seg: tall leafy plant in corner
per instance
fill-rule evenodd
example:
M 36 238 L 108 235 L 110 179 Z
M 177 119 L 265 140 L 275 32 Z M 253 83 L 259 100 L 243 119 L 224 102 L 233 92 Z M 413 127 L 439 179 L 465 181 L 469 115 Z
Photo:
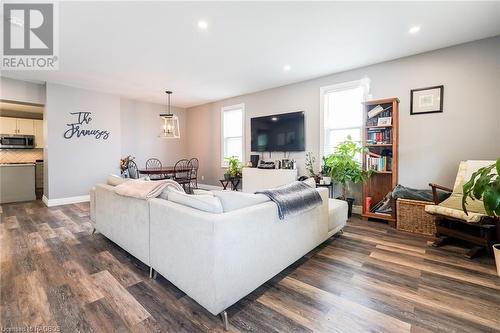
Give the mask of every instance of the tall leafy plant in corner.
M 334 153 L 325 157 L 324 161 L 329 170 L 329 174 L 332 179 L 342 185 L 342 195 L 343 199 L 347 199 L 347 189 L 346 185 L 348 182 L 359 183 L 366 181 L 373 171 L 369 170 L 364 170 L 360 162 L 356 159 L 356 155 L 364 153 L 368 151 L 367 149 L 360 146 L 357 142 L 353 141 L 350 135 L 349 135 L 346 140 L 337 146 Z
M 481 168 L 472 174 L 471 178 L 463 186 L 462 208 L 465 213 L 468 214 L 467 209 L 467 199 L 470 198 L 473 200 L 483 200 L 485 210 L 488 215 L 496 218 L 500 217 L 500 157 L 495 163 L 489 166 Z M 496 168 L 496 174 L 491 172 Z

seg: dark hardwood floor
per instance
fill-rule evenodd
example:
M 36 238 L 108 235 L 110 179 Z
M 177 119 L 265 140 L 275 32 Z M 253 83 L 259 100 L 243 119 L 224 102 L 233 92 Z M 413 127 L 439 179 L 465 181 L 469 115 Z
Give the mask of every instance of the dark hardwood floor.
M 500 279 L 497 275 L 492 258 L 485 257 L 472 261 L 462 258 L 465 249 L 457 247 L 431 248 L 427 238 L 400 232 L 381 224 L 353 218 L 348 224 L 343 235 L 330 239 L 229 309 L 230 331 L 237 332 L 438 332 L 500 332 Z M 1 262 L 0 329 L 4 332 L 27 326 L 45 332 L 57 330 L 63 332 L 191 332 L 224 331 L 220 319 L 212 315 L 163 278 L 148 279 L 148 268 L 100 234 L 91 235 L 88 203 L 48 208 L 37 202 L 2 205 L 0 226 Z

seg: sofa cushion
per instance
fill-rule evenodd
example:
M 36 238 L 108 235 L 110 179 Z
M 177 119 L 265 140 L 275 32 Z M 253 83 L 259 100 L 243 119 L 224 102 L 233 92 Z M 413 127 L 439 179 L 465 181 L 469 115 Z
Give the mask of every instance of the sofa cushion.
M 200 210 L 211 213 L 222 213 L 223 210 L 220 199 L 216 197 L 211 195 L 191 195 L 177 191 L 171 191 L 168 195 L 168 200 L 179 204 Z
M 185 191 L 181 185 L 173 180 L 168 179 L 170 180 L 165 180 L 166 184 L 166 186 L 163 190 L 159 196 L 159 198 L 161 198 L 167 200 L 168 200 L 168 196 L 170 192 L 175 191 L 182 193 L 185 193 Z
M 468 211 L 468 216 L 462 209 L 462 195 L 460 194 L 453 193 L 450 197 L 442 202 L 438 205 L 425 205 L 425 211 L 430 214 L 437 215 L 442 215 L 458 219 L 463 220 L 470 223 L 475 223 L 480 222 L 483 217 L 487 215 L 482 201 L 478 200 L 472 200 L 469 198 L 467 207 Z
M 306 179 L 303 182 L 308 185 L 314 188 L 316 188 L 316 182 L 314 177 L 310 177 Z
M 215 196 L 220 199 L 224 212 L 227 212 L 251 206 L 270 201 L 270 200 L 266 195 L 262 194 L 258 194 L 246 193 L 228 190 L 229 191 L 211 191 Z

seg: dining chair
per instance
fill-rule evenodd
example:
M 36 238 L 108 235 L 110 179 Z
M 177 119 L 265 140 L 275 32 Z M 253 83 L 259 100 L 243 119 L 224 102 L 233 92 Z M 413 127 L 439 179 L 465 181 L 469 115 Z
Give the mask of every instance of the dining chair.
M 198 176 L 199 160 L 196 158 L 192 158 L 188 161 L 191 163 L 192 168 L 190 178 L 191 183 L 191 187 L 196 189 L 198 188 L 197 177 Z
M 151 158 L 146 161 L 146 169 L 150 169 L 161 168 L 162 166 L 162 164 L 160 160 L 156 158 Z M 150 175 L 150 179 L 157 180 L 166 178 L 166 175 L 160 174 L 156 174 L 158 175 Z
M 180 159 L 182 160 L 177 161 L 175 165 L 174 166 L 174 180 L 183 186 L 184 190 L 189 193 L 191 192 L 191 181 L 190 177 L 192 169 L 192 166 L 189 160 L 185 159 Z M 187 191 L 186 189 L 186 184 L 188 187 Z
M 129 161 L 127 170 L 128 168 L 129 177 L 133 179 L 137 179 L 139 178 L 139 174 L 137 164 L 133 161 Z

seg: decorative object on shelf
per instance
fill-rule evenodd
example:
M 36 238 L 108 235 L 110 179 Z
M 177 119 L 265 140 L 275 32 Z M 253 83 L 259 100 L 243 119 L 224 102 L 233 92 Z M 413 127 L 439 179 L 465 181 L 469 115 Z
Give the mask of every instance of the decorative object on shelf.
M 372 170 L 364 170 L 361 164 L 357 159 L 357 155 L 366 153 L 369 150 L 360 146 L 357 142 L 353 141 L 350 134 L 345 141 L 340 143 L 335 149 L 334 153 L 325 157 L 325 164 L 329 169 L 329 175 L 333 181 L 339 183 L 342 187 L 342 194 L 341 199 L 346 200 L 349 205 L 349 217 L 352 213 L 352 205 L 355 199 L 347 197 L 347 183 L 363 183 L 370 177 Z
M 159 136 L 160 138 L 171 139 L 176 139 L 180 138 L 179 120 L 177 116 L 171 113 L 171 97 L 172 91 L 166 91 L 167 97 L 167 113 L 161 114 L 159 115 L 163 120 L 163 126 L 162 131 Z
M 392 121 L 392 117 L 379 117 L 378 119 L 377 126 L 390 126 Z
M 410 92 L 410 115 L 422 114 L 435 113 L 443 112 L 443 97 L 444 85 L 428 87 L 427 88 L 413 89 Z
M 399 100 L 395 98 L 382 99 L 364 102 L 364 110 L 363 145 L 364 149 L 363 156 L 363 169 L 372 171 L 372 176 L 363 183 L 363 198 L 362 202 L 363 206 L 362 215 L 365 219 L 371 218 L 384 220 L 388 222 L 391 226 L 396 227 L 396 222 L 397 218 L 394 200 L 386 195 L 394 189 L 398 183 L 398 136 L 399 126 L 398 122 L 399 114 Z

